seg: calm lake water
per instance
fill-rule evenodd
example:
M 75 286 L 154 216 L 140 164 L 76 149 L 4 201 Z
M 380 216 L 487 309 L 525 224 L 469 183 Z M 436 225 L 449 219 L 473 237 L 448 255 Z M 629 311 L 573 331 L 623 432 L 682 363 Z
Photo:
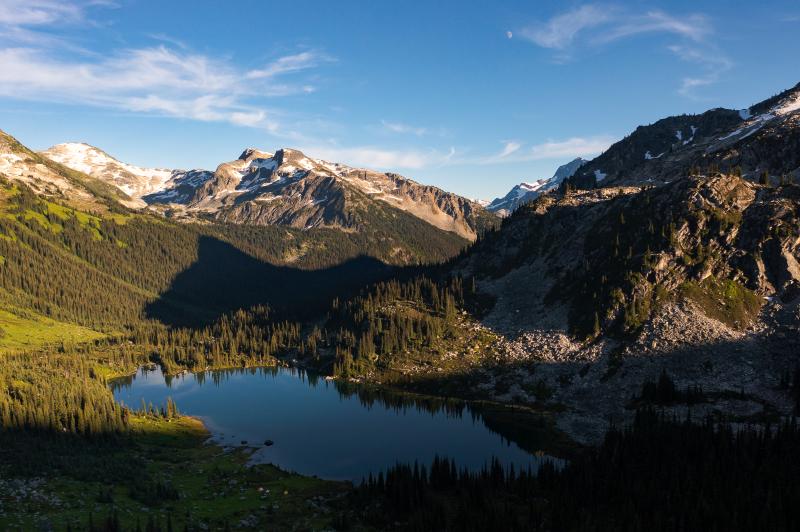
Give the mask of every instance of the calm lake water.
M 359 481 L 371 473 L 375 474 L 399 462 L 429 464 L 436 455 L 453 458 L 460 467 L 479 469 L 495 457 L 505 464 L 513 464 L 517 468 L 538 468 L 539 459 L 486 426 L 485 417 L 461 402 L 415 399 L 409 396 L 328 381 L 297 370 L 281 367 L 207 372 L 165 379 L 160 370 L 140 370 L 133 378 L 117 381 L 112 387 L 117 401 L 137 410 L 143 401 L 158 406 L 165 406 L 168 396 L 174 400 L 181 412 L 201 418 L 212 433 L 215 442 L 236 447 L 244 440 L 256 449 L 252 456 L 254 462 L 272 463 L 284 469 L 323 478 Z M 274 441 L 272 446 L 263 445 L 267 439 Z

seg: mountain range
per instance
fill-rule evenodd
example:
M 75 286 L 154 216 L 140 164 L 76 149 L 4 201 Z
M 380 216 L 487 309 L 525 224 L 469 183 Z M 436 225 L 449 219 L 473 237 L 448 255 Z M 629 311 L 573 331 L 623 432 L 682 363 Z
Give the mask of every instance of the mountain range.
M 281 225 L 306 229 L 323 227 L 356 230 L 378 209 L 385 216 L 397 216 L 399 211 L 409 214 L 437 228 L 471 240 L 494 223 L 492 216 L 476 203 L 435 187 L 423 185 L 393 173 L 384 173 L 311 158 L 296 149 L 279 149 L 273 153 L 251 148 L 244 150 L 237 159 L 219 164 L 215 170 L 174 170 L 143 168 L 121 162 L 99 149 L 84 143 L 58 144 L 44 151 L 41 155 L 117 187 L 131 198 L 131 203 L 140 208 L 148 207 L 176 218 L 210 219 L 222 222 L 255 225 Z
M 551 178 L 547 179 L 540 179 L 533 183 L 522 183 L 513 187 L 509 193 L 501 198 L 497 198 L 486 205 L 486 209 L 495 213 L 501 216 L 507 216 L 522 204 L 529 202 L 537 198 L 542 193 L 558 188 L 564 180 L 573 176 L 587 161 L 579 157 L 559 167 Z
M 211 171 L 146 169 L 123 163 L 89 145 L 63 143 L 37 155 L 4 134 L 0 152 L 0 170 L 6 177 L 1 191 L 0 296 L 25 311 L 104 330 L 132 322 L 210 320 L 226 311 L 260 302 L 317 316 L 314 350 L 290 353 L 321 371 L 379 382 L 399 382 L 422 391 L 544 406 L 565 405 L 557 425 L 577 440 L 593 441 L 608 417 L 630 418 L 629 401 L 645 381 L 666 370 L 680 387 L 703 385 L 706 409 L 747 418 L 792 410 L 790 398 L 774 389 L 797 360 L 779 353 L 800 348 L 800 189 L 796 184 L 800 159 L 800 85 L 743 110 L 714 109 L 700 115 L 670 117 L 639 128 L 592 161 L 575 160 L 559 169 L 552 178 L 521 186 L 489 207 L 508 214 L 498 228 L 495 215 L 466 199 L 398 176 L 314 159 L 290 148 L 269 152 L 251 149 Z M 120 308 L 107 302 L 106 292 L 129 304 Z M 388 269 L 422 263 L 436 266 Z
M 546 183 L 539 182 L 524 193 L 537 197 L 520 205 L 494 230 L 438 271 L 440 286 L 446 286 L 465 313 L 448 320 L 438 304 L 444 296 L 409 305 L 405 296 L 392 297 L 390 288 L 373 290 L 351 320 L 351 332 L 380 330 L 377 322 L 400 320 L 409 313 L 443 321 L 446 341 L 419 344 L 403 353 L 383 353 L 380 334 L 362 340 L 382 354 L 374 363 L 352 364 L 350 375 L 382 382 L 401 383 L 421 392 L 559 409 L 556 424 L 573 438 L 591 444 L 603 438 L 609 421 L 631 421 L 636 408 L 648 404 L 681 418 L 706 416 L 753 421 L 791 415 L 799 404 L 783 382 L 800 362 L 800 149 L 800 85 L 742 111 L 716 109 L 697 116 L 671 117 L 638 129 L 545 194 Z M 659 381 L 685 395 L 644 401 L 646 383 Z M 464 285 L 452 285 L 452 279 L 465 279 Z M 365 351 L 360 340 L 352 352 Z
M 630 479 L 642 480 L 650 491 L 660 485 L 638 465 L 609 469 L 607 455 L 627 460 L 637 456 L 660 476 L 665 455 L 677 463 L 689 456 L 698 467 L 667 482 L 675 499 L 689 500 L 707 525 L 707 507 L 685 497 L 685 478 L 717 475 L 708 492 L 718 493 L 726 471 L 759 459 L 752 450 L 776 446 L 778 464 L 798 454 L 787 442 L 800 406 L 800 86 L 742 110 L 714 109 L 700 115 L 670 117 L 639 128 L 591 161 L 575 159 L 549 179 L 519 186 L 490 206 L 502 219 L 473 201 L 399 176 L 314 159 L 295 149 L 249 150 L 213 170 L 147 169 L 124 163 L 87 144 L 60 144 L 38 154 L 0 132 L 0 385 L 0 417 L 4 474 L 12 466 L 29 475 L 59 460 L 58 478 L 91 495 L 84 508 L 103 508 L 133 496 L 136 508 L 159 507 L 161 493 L 174 502 L 193 495 L 171 489 L 151 462 L 192 448 L 162 443 L 173 437 L 176 412 L 124 409 L 114 401 L 107 380 L 158 364 L 166 374 L 222 368 L 292 365 L 332 378 L 343 391 L 361 381 L 367 403 L 381 393 L 381 385 L 412 391 L 430 408 L 463 413 L 461 399 L 471 400 L 500 434 L 527 450 L 564 446 L 577 456 L 565 464 L 593 464 L 606 472 L 597 477 L 578 472 L 534 507 L 527 498 L 543 491 L 559 469 L 550 463 L 533 484 L 491 466 L 484 484 L 464 476 L 465 493 L 492 493 L 501 481 L 522 486 L 517 502 L 485 512 L 552 516 L 553 503 L 589 479 L 605 489 L 605 479 L 617 478 L 627 505 Z M 241 501 L 246 485 L 261 509 L 270 489 L 256 491 L 259 466 L 247 469 L 242 484 L 230 477 L 234 468 L 209 470 L 193 459 L 181 473 L 195 485 L 208 482 Z M 438 507 L 421 529 L 438 528 L 453 506 L 436 503 L 456 491 L 448 477 L 457 466 L 431 467 L 432 490 L 414 499 Z M 367 496 L 352 497 L 371 506 L 335 523 L 342 528 L 365 514 L 371 524 L 382 509 L 373 503 L 378 484 L 402 498 L 399 527 L 408 510 L 409 492 L 391 476 L 377 476 Z M 797 507 L 776 497 L 796 483 L 791 468 L 774 492 L 763 491 L 765 516 Z M 677 420 L 669 437 L 638 438 L 665 420 Z M 720 466 L 718 451 L 732 444 L 753 447 Z M 108 471 L 121 471 L 116 491 L 93 481 Z M 726 421 L 760 427 L 745 439 L 724 426 Z M 399 477 L 418 487 L 420 474 L 408 466 Z M 774 485 L 775 467 L 767 467 L 762 486 Z M 151 459 L 128 460 L 131 444 Z M 142 423 L 168 426 L 148 437 Z M 730 514 L 730 500 L 715 505 L 720 516 Z M 614 529 L 617 514 L 593 529 Z M 225 455 L 205 445 L 204 459 Z M 544 517 L 545 530 L 560 523 Z M 133 462 L 135 471 L 117 468 Z

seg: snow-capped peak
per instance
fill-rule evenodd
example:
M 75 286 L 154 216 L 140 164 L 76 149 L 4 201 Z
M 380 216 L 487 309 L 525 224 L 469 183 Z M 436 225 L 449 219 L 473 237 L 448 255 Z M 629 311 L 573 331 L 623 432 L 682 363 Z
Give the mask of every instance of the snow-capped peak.
M 523 182 L 513 187 L 507 195 L 501 198 L 497 198 L 487 205 L 487 209 L 501 215 L 508 215 L 520 205 L 533 200 L 542 193 L 558 188 L 563 181 L 568 178 L 573 176 L 580 166 L 588 162 L 581 158 L 577 158 L 559 167 L 551 178 L 540 179 L 532 183 L 528 182 Z
M 69 142 L 55 145 L 41 153 L 45 156 L 70 168 L 111 182 L 132 198 L 140 198 L 144 195 L 162 189 L 172 176 L 173 171 L 168 169 L 141 167 L 124 163 L 111 156 L 105 152 L 89 144 L 80 142 Z

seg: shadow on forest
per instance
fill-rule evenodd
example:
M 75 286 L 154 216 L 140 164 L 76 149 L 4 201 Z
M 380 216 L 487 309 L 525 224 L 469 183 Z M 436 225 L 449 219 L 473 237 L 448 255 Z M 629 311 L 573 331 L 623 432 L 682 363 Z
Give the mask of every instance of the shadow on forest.
M 269 305 L 280 318 L 308 318 L 328 309 L 334 297 L 344 298 L 354 294 L 363 286 L 389 277 L 399 269 L 371 257 L 359 256 L 335 266 L 318 270 L 306 270 L 274 265 L 256 259 L 226 242 L 204 235 L 198 241 L 198 258 L 193 264 L 175 277 L 170 286 L 157 300 L 147 305 L 145 311 L 146 316 L 170 326 L 204 326 L 226 313 L 260 304 Z

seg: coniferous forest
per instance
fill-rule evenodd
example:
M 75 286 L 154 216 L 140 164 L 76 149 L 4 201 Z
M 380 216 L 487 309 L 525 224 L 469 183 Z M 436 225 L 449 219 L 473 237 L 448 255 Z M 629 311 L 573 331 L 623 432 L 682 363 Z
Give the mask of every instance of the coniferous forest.
M 399 368 L 410 361 L 440 359 L 449 350 L 481 344 L 480 334 L 469 330 L 466 316 L 479 316 L 494 303 L 476 289 L 477 279 L 453 274 L 448 266 L 463 257 L 455 247 L 428 266 L 386 265 L 367 247 L 359 255 L 336 243 L 329 248 L 346 254 L 313 259 L 301 268 L 280 264 L 285 242 L 271 229 L 181 225 L 125 211 L 90 214 L 38 197 L 24 187 L 4 182 L 0 230 L 0 295 L 8 310 L 34 328 L 53 323 L 74 332 L 78 338 L 6 349 L 0 369 L 0 468 L 8 479 L 56 475 L 71 483 L 93 482 L 100 470 L 104 479 L 96 500 L 110 510 L 87 515 L 66 525 L 69 530 L 171 530 L 180 525 L 191 530 L 193 519 L 169 509 L 181 501 L 181 492 L 148 464 L 154 460 L 196 460 L 196 441 L 180 414 L 180 404 L 123 406 L 114 401 L 108 383 L 144 364 L 158 365 L 168 374 L 217 368 L 274 366 L 294 360 L 338 378 L 344 387 L 352 379 L 376 378 L 401 387 L 405 378 Z M 444 456 L 429 464 L 399 464 L 352 487 L 337 487 L 328 525 L 341 530 L 791 530 L 800 526 L 800 461 L 800 433 L 794 418 L 765 426 L 731 425 L 712 419 L 674 419 L 652 408 L 677 403 L 694 404 L 704 401 L 702 389 L 678 390 L 665 373 L 657 382 L 646 381 L 633 403 L 640 408 L 632 425 L 610 427 L 601 446 L 571 449 L 564 460 L 547 461 L 539 470 L 513 470 L 492 461 L 483 471 L 469 471 Z M 216 487 L 254 473 L 225 461 L 207 475 Z M 120 492 L 146 510 L 135 515 L 120 514 L 114 503 Z M 786 376 L 785 389 L 797 390 L 797 372 Z M 166 435 L 147 435 L 147 427 L 170 427 Z M 314 494 L 335 488 L 314 484 Z M 328 239 L 324 232 L 307 238 Z
M 800 436 L 796 419 L 764 428 L 722 426 L 710 420 L 670 419 L 651 409 L 639 410 L 631 427 L 611 427 L 602 444 L 565 463 L 547 463 L 537 471 L 514 471 L 494 462 L 479 472 L 469 472 L 443 457 L 430 464 L 399 465 L 357 487 L 349 498 L 350 510 L 342 521 L 362 519 L 381 530 L 402 521 L 405 530 L 587 530 L 661 531 L 672 530 L 792 530 L 800 526 L 800 486 L 796 480 L 800 469 L 797 452 Z
M 444 1 L 379 14 L 344 2 L 253 10 L 216 3 L 205 21 L 192 18 L 209 6 L 152 2 L 148 9 L 180 12 L 181 39 L 158 31 L 151 15 L 94 19 L 95 10 L 128 10 L 125 1 L 0 0 L 0 105 L 4 122 L 24 119 L 21 134 L 46 139 L 61 128 L 33 128 L 79 114 L 89 132 L 113 110 L 108 150 L 136 138 L 132 152 L 182 161 L 156 142 L 165 134 L 129 119 L 183 120 L 181 147 L 210 145 L 235 127 L 321 149 L 318 155 L 291 148 L 247 148 L 234 160 L 191 170 L 138 167 L 87 144 L 68 142 L 35 152 L 0 130 L 0 531 L 223 531 L 234 530 L 644 532 L 800 531 L 800 83 L 754 105 L 665 117 L 611 143 L 640 105 L 648 117 L 680 95 L 694 102 L 757 56 L 764 75 L 780 72 L 784 56 L 757 47 L 779 34 L 781 50 L 790 50 L 797 16 L 780 4 L 780 21 L 731 9 L 681 14 L 664 7 L 578 5 L 553 13 L 481 9 L 472 20 Z M 620 79 L 584 99 L 579 84 L 562 87 L 550 67 L 566 70 L 591 48 L 594 71 L 613 71 Z M 392 165 L 471 191 L 475 180 L 527 179 L 493 201 L 474 200 L 395 174 Z M 641 47 L 625 55 L 625 68 L 601 63 L 604 49 L 622 50 L 626 39 L 644 45 L 648 36 L 679 65 L 701 70 L 680 75 L 669 96 L 657 94 L 674 70 Z M 726 33 L 729 42 L 745 38 L 749 54 L 729 58 L 714 22 L 732 12 L 749 27 Z M 519 69 L 501 47 L 522 42 L 550 61 Z M 247 46 L 248 65 L 236 64 L 235 54 L 193 51 L 194 33 L 210 51 L 219 43 Z M 563 109 L 518 97 L 542 89 L 564 91 Z M 370 67 L 336 78 L 335 69 L 354 66 L 349 48 L 380 60 Z M 560 122 L 572 113 L 594 129 L 567 135 Z M 333 80 L 347 105 L 317 100 Z M 516 123 L 496 129 L 483 115 L 499 120 L 511 108 Z M 477 20 L 496 34 L 488 44 L 474 26 L 455 29 Z M 379 102 L 361 124 L 338 123 Z M 645 62 L 659 75 L 625 78 Z M 573 158 L 548 177 L 540 173 L 561 158 Z M 348 46 L 315 46 L 326 35 Z M 296 44 L 261 41 L 288 35 Z M 190 124 L 215 124 L 212 135 Z M 353 160 L 327 162 L 325 152 Z M 249 26 L 275 18 L 268 30 Z M 730 104 L 740 86 L 728 83 Z M 426 39 L 444 33 L 448 45 Z M 519 75 L 534 71 L 549 83 Z

